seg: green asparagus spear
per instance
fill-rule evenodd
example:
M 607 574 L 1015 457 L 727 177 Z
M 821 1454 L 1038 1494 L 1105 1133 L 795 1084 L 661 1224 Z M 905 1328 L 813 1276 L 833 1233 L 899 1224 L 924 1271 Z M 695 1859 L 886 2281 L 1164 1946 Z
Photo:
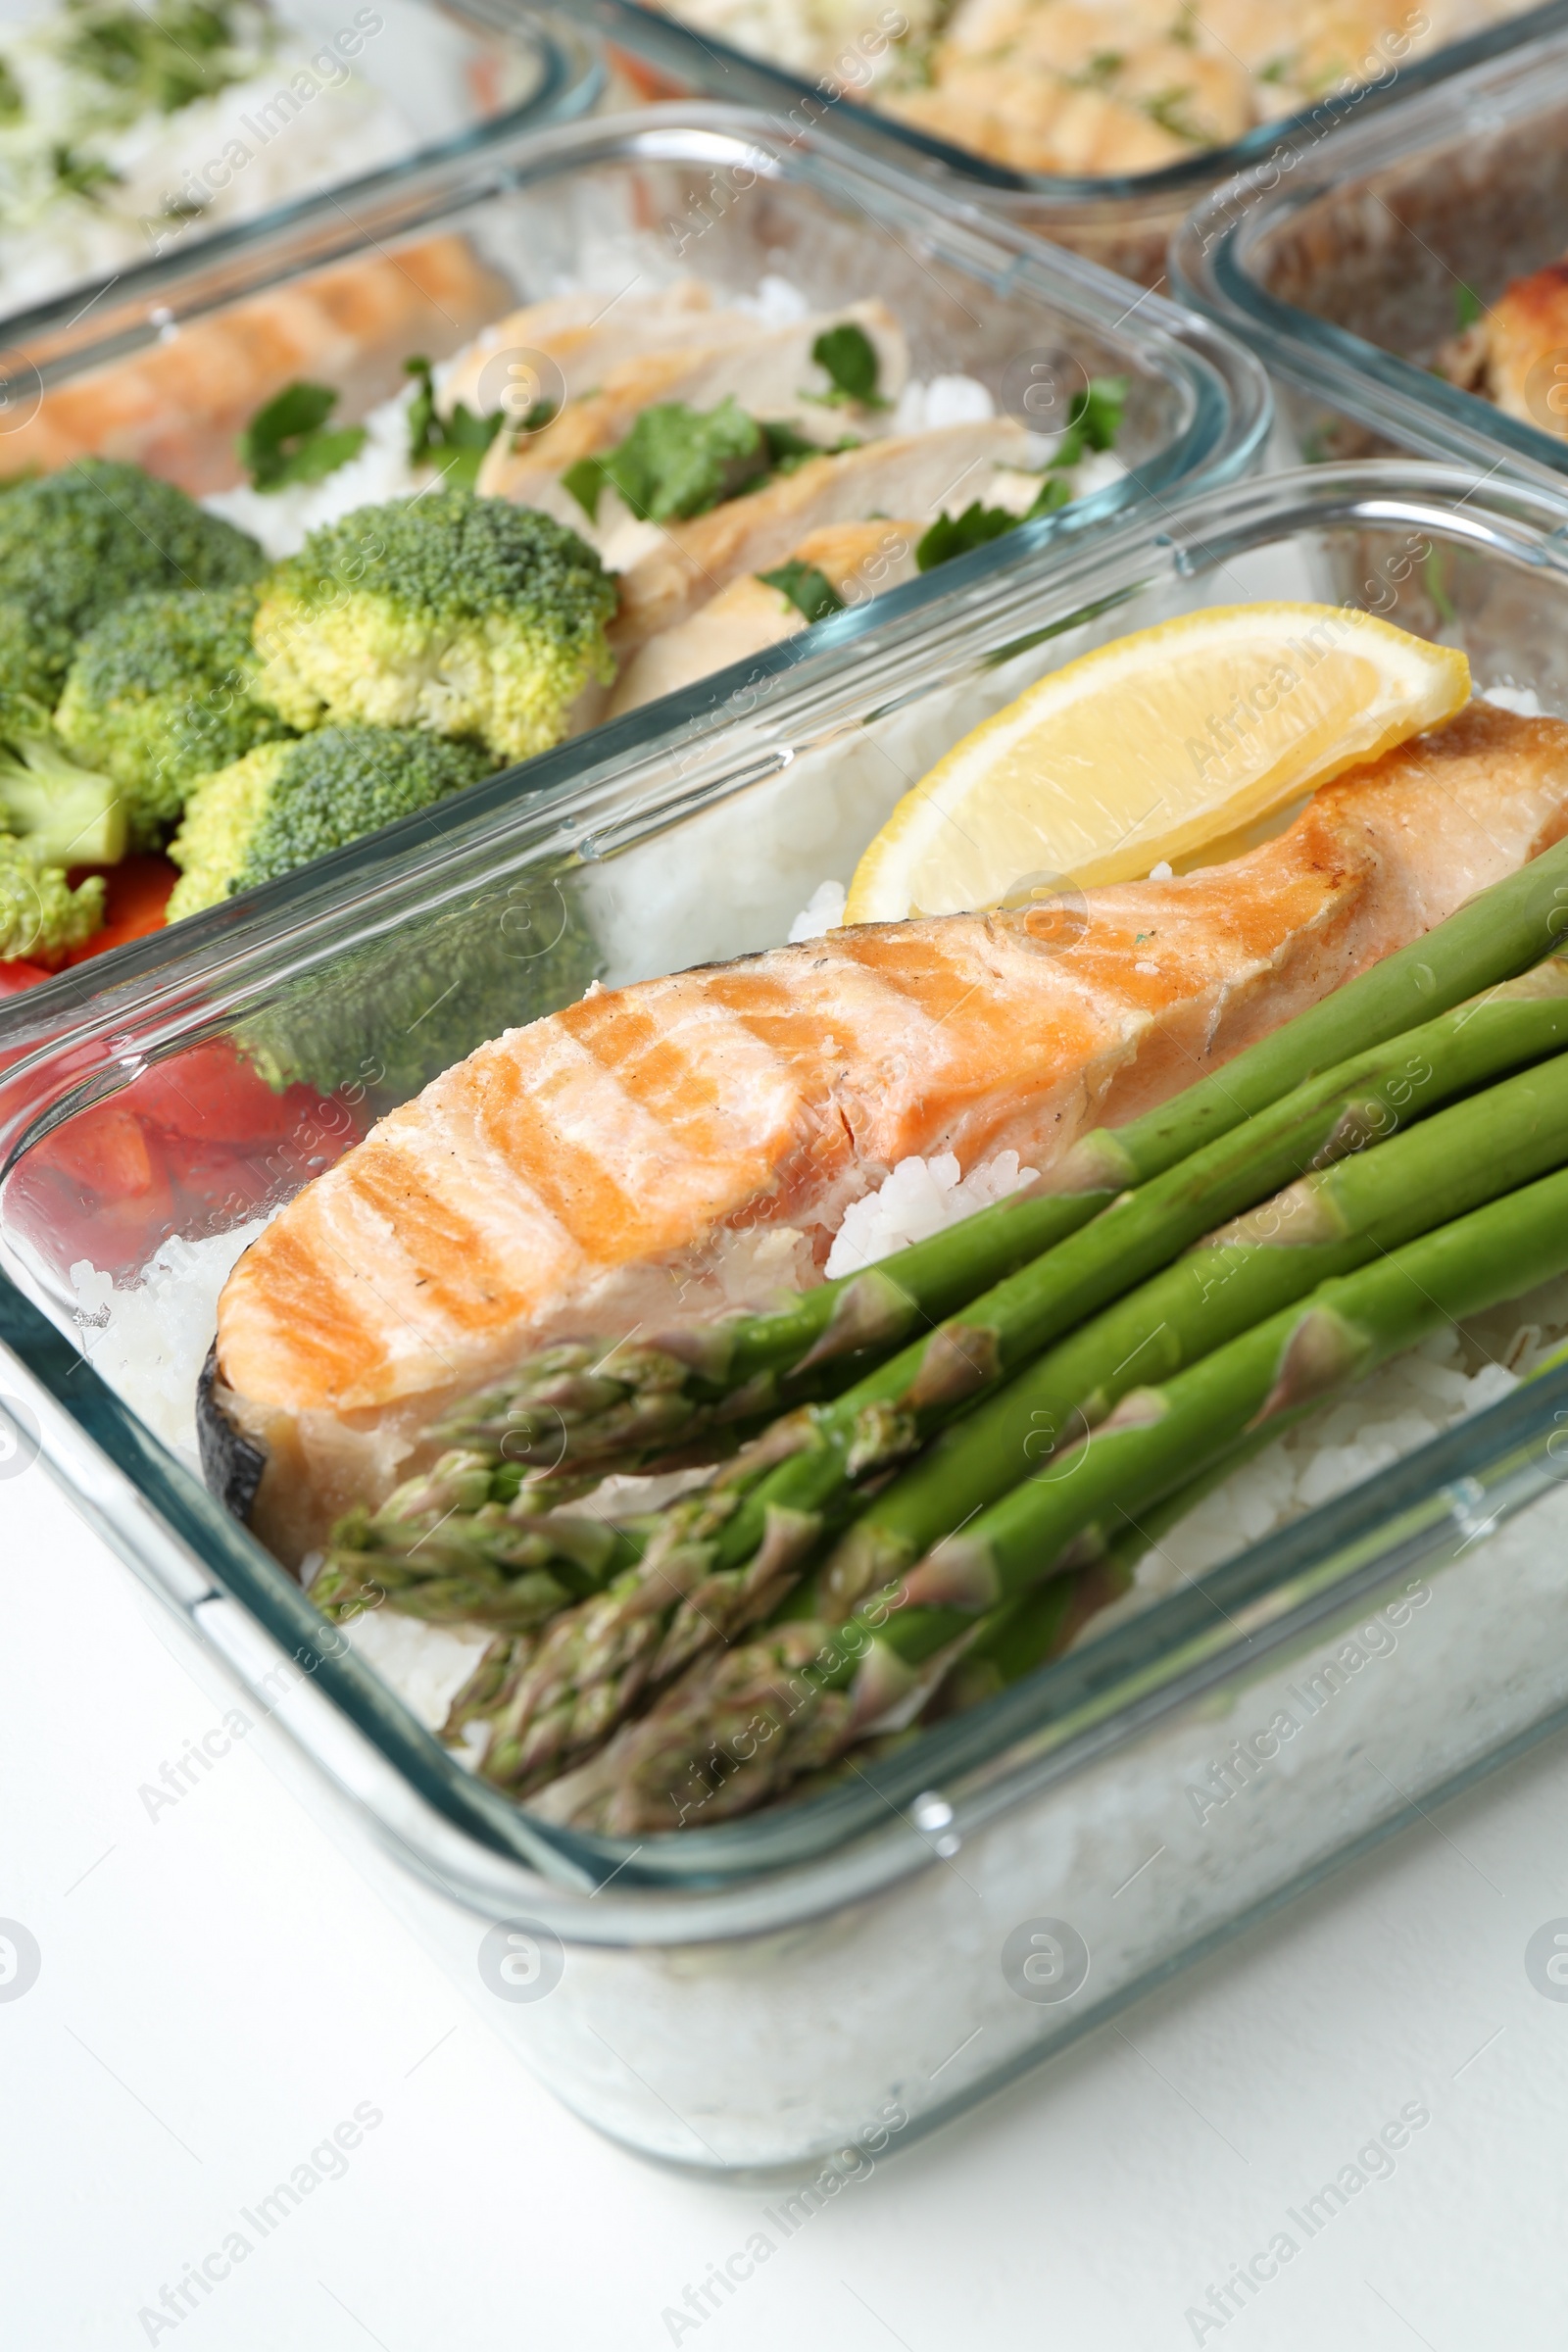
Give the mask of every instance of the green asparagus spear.
M 790 1414 L 706 1493 L 665 1511 L 637 1567 L 552 1623 L 514 1698 L 514 1787 L 526 1793 L 602 1741 L 649 1690 L 673 1679 L 696 1655 L 772 1614 L 824 1536 L 851 1516 L 858 1481 L 893 1464 L 1101 1306 L 1165 1264 L 1205 1232 L 1322 1158 L 1332 1159 L 1504 1069 L 1551 1052 L 1568 1038 L 1568 961 L 1553 957 L 1534 971 L 1302 1086 L 1233 1134 L 1220 1137 L 1135 1193 L 831 1401 Z
M 1128 1390 L 1162 1380 L 1336 1276 L 1568 1161 L 1568 1053 L 1441 1110 L 1373 1150 L 1334 1162 L 1243 1216 L 1078 1329 L 933 1443 L 860 1512 L 816 1582 L 818 1611 L 834 1622 L 847 1617 L 866 1593 L 889 1584 L 941 1538 L 1042 1466 L 1049 1455 L 1100 1423 Z
M 1147 1183 L 1327 1068 L 1529 968 L 1553 949 L 1568 927 L 1568 842 L 1553 849 L 1161 1106 L 1127 1126 L 1083 1137 L 1036 1191 L 1018 1195 L 899 1253 L 896 1260 L 805 1292 L 776 1310 L 731 1316 L 630 1347 L 596 1343 L 549 1349 L 523 1363 L 510 1380 L 456 1408 L 439 1433 L 452 1446 L 504 1449 L 509 1459 L 551 1465 L 577 1459 L 640 1458 L 695 1436 L 716 1418 L 743 1417 L 838 1389 L 908 1336 L 944 1319 L 1083 1225 L 1122 1190 Z
M 1147 1541 L 1150 1510 L 1219 1469 L 1233 1469 L 1254 1439 L 1272 1438 L 1444 1324 L 1478 1313 L 1568 1269 L 1568 1171 L 1558 1170 L 1322 1287 L 1156 1388 L 1131 1391 L 1105 1423 L 933 1549 L 913 1571 L 834 1629 L 817 1617 L 793 1620 L 697 1664 L 603 1751 L 545 1790 L 537 1806 L 549 1818 L 626 1835 L 713 1821 L 756 1804 L 909 1712 L 985 1633 L 1007 1626 L 1006 1606 L 1116 1549 L 1114 1530 L 1141 1522 L 1140 1543 Z
M 1277 1433 L 1447 1322 L 1463 1320 L 1568 1269 L 1568 1171 L 1560 1169 L 1435 1230 L 1351 1274 L 1326 1282 L 1303 1303 L 1287 1308 L 1158 1388 L 1130 1391 L 1106 1421 L 1051 1467 L 1060 1475 L 1026 1481 L 957 1533 L 943 1540 L 894 1591 L 861 1612 L 865 1623 L 879 1616 L 874 1644 L 881 1657 L 860 1667 L 857 1681 L 892 1660 L 906 1670 L 956 1637 L 963 1619 L 1039 1581 L 1064 1563 L 1075 1535 L 1108 1510 L 1130 1516 L 1171 1492 L 1248 1433 L 1266 1425 Z
M 608 1583 L 642 1555 L 638 1527 L 565 1514 L 555 1508 L 594 1481 L 530 1480 L 519 1467 L 454 1449 L 399 1489 L 373 1513 L 360 1505 L 339 1522 L 311 1591 L 313 1599 L 328 1618 L 343 1621 L 383 1603 L 426 1621 L 478 1623 L 518 1630 L 536 1625 Z

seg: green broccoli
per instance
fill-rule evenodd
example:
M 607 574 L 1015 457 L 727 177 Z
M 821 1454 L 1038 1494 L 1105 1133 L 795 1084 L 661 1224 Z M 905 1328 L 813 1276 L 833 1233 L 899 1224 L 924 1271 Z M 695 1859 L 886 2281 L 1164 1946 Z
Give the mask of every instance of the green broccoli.
M 419 730 L 350 726 L 325 728 L 303 739 L 265 743 L 197 784 L 169 854 L 182 871 L 168 904 L 171 922 L 298 867 L 482 778 L 493 763 L 475 747 L 443 741 Z
M 118 788 L 110 777 L 78 765 L 54 730 L 47 711 L 30 698 L 0 688 L 0 830 L 24 852 L 34 867 L 115 864 L 126 852 L 126 820 Z
M 421 727 L 439 735 L 481 739 L 501 760 L 530 758 L 563 738 L 574 700 L 591 681 L 610 682 L 614 666 L 605 634 L 618 592 L 594 552 L 572 531 L 545 514 L 450 486 L 416 499 L 359 511 L 311 534 L 302 553 L 279 565 L 261 590 L 254 643 L 266 662 L 260 689 L 290 723 L 305 730 L 326 720 Z
M 81 945 L 102 927 L 105 917 L 105 884 L 102 876 L 91 875 L 73 891 L 60 865 L 37 863 L 27 843 L 0 831 L 0 961 L 21 958 L 49 966 L 59 962 L 66 952 Z
M 83 632 L 118 605 L 135 593 L 154 589 L 235 586 L 258 578 L 266 566 L 261 549 L 247 535 L 205 512 L 179 489 L 150 477 L 133 465 L 86 458 L 57 473 L 23 482 L 0 499 L 0 681 L 53 705 Z
M 335 962 L 291 976 L 236 1029 L 236 1039 L 268 1084 L 280 1091 L 296 1081 L 309 1084 L 325 1097 L 341 1089 L 348 1102 L 386 1109 L 413 1097 L 432 1078 L 507 1028 L 523 1025 L 578 999 L 603 969 L 603 956 L 579 899 L 574 870 L 535 870 L 477 889 L 470 899 L 416 917 L 357 947 Z
M 227 765 L 261 743 L 292 734 L 283 721 L 251 694 L 257 665 L 250 642 L 257 590 L 247 586 L 217 590 L 165 590 L 131 597 L 97 623 L 80 644 L 56 713 L 56 725 L 72 749 L 115 779 L 124 799 L 132 848 L 155 848 L 178 816 L 195 779 Z

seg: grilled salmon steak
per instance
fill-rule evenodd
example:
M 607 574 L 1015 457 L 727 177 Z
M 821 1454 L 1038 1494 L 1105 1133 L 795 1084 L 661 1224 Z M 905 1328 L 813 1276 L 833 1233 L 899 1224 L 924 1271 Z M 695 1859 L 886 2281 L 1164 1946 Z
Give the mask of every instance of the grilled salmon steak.
M 668 1325 L 814 1279 L 845 1209 L 906 1155 L 954 1152 L 964 1169 L 1008 1148 L 1043 1168 L 1092 1126 L 1135 1116 L 1425 930 L 1568 832 L 1568 724 L 1473 704 L 1450 724 L 1320 790 L 1286 831 L 1244 856 L 1179 879 L 1107 887 L 1063 906 L 857 927 L 743 960 L 603 992 L 484 1046 L 388 1117 L 292 1202 L 240 1259 L 220 1299 L 216 1368 L 222 1409 L 270 1456 L 252 1519 L 281 1556 L 297 1559 L 348 1501 L 384 1494 L 448 1401 L 492 1380 L 545 1337 Z
M 442 234 L 391 254 L 376 252 L 275 287 L 169 329 L 166 339 L 48 389 L 37 410 L 0 440 L 0 478 L 56 470 L 88 454 L 128 461 L 199 498 L 240 479 L 235 438 L 260 407 L 297 378 L 329 385 L 358 413 L 386 397 L 404 378 L 404 359 L 415 349 L 442 358 L 494 314 L 505 284 L 461 236 Z

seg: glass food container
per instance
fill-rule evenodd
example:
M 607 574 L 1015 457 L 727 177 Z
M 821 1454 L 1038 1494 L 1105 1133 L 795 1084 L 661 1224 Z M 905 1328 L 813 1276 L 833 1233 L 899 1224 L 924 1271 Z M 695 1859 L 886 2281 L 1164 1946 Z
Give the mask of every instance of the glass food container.
M 959 604 L 976 583 L 1049 571 L 1071 542 L 1121 514 L 1154 518 L 1181 492 L 1229 479 L 1250 465 L 1269 427 L 1269 394 L 1261 367 L 1228 337 L 1154 296 L 1131 306 L 1126 288 L 1090 266 L 946 205 L 874 163 L 842 156 L 818 138 L 782 139 L 752 115 L 691 104 L 580 122 L 404 173 L 354 202 L 313 206 L 285 229 L 237 231 L 198 253 L 143 271 L 76 318 L 68 303 L 26 328 L 41 373 L 12 378 L 72 394 L 123 355 L 232 313 L 247 301 L 370 258 L 382 277 L 409 249 L 467 255 L 464 274 L 481 280 L 468 319 L 425 318 L 422 348 L 438 361 L 514 305 L 578 284 L 616 292 L 696 277 L 719 295 L 753 294 L 764 276 L 783 277 L 817 308 L 875 292 L 895 310 L 908 338 L 913 376 L 978 378 L 1002 410 L 1048 433 L 1066 424 L 1074 397 L 1093 377 L 1123 376 L 1128 394 L 1117 447 L 1127 470 L 1068 506 L 821 622 L 692 691 L 720 719 L 734 694 L 806 678 L 830 652 L 854 644 L 870 663 L 881 629 L 927 604 Z M 130 985 L 169 935 L 96 954 L 24 996 L 0 999 L 0 1048 L 73 1016 L 95 994 Z M 561 787 L 611 743 L 628 757 L 667 721 L 662 699 L 569 743 L 522 772 Z M 358 419 L 405 382 L 401 343 L 356 364 L 339 416 Z M 234 921 L 237 900 L 193 920 L 209 938 Z M 516 772 L 484 791 L 508 800 L 520 788 Z M 406 855 L 418 855 L 417 826 L 400 832 Z M 182 434 L 169 453 L 176 471 L 190 448 Z M 24 420 L 38 408 L 19 393 L 13 415 Z
M 1478 62 L 1510 50 L 1540 31 L 1568 24 L 1563 0 L 1525 12 L 1417 59 L 1407 58 L 1390 42 L 1380 72 L 1352 90 L 1324 97 L 1306 112 L 1256 127 L 1231 146 L 1202 152 L 1162 169 L 1122 176 L 1048 175 L 1018 172 L 935 138 L 840 93 L 832 84 L 811 82 L 634 0 L 590 0 L 590 12 L 616 53 L 629 57 L 633 75 L 655 91 L 692 90 L 766 109 L 776 126 L 826 127 L 855 148 L 896 158 L 905 171 L 960 186 L 963 195 L 1035 234 L 1075 249 L 1143 284 L 1162 284 L 1169 240 L 1199 197 L 1264 158 L 1314 157 L 1326 137 L 1337 159 L 1345 126 L 1380 110 L 1392 98 L 1440 86 Z
M 1549 428 L 1562 391 L 1549 359 L 1540 368 L 1538 421 L 1518 418 L 1433 372 L 1433 359 L 1513 279 L 1559 261 L 1568 249 L 1568 39 L 1558 34 L 1502 57 L 1336 138 L 1331 172 L 1306 158 L 1285 175 L 1271 166 L 1243 175 L 1200 205 L 1172 246 L 1173 275 L 1183 296 L 1242 336 L 1266 360 L 1279 390 L 1281 427 L 1307 460 L 1360 456 L 1391 447 L 1559 487 L 1568 475 L 1568 441 Z
M 536 1002 L 580 994 L 586 962 L 617 980 L 778 942 L 814 875 L 844 875 L 911 774 L 1034 678 L 1120 633 L 1211 604 L 1289 596 L 1347 601 L 1466 649 L 1478 686 L 1534 690 L 1547 710 L 1568 710 L 1568 553 L 1561 505 L 1523 487 L 1413 463 L 1307 469 L 1227 489 L 1064 551 L 1059 566 L 981 583 L 940 613 L 906 612 L 867 664 L 853 644 L 715 731 L 692 720 L 583 765 L 569 788 L 480 789 L 429 831 L 416 865 L 385 835 L 273 887 L 221 935 L 173 937 L 136 1004 L 103 1005 L 0 1077 L 1 1410 L 201 1651 L 243 1686 L 237 1704 L 286 1727 L 297 1780 L 517 2052 L 581 2115 L 635 2149 L 711 2172 L 815 2165 L 819 2193 L 1062 2046 L 1138 1992 L 1561 1722 L 1568 1707 L 1568 1370 L 1548 1371 L 1464 1423 L 834 1789 L 729 1824 L 621 1841 L 554 1830 L 466 1773 L 193 1473 L 189 1396 L 235 1227 L 291 1195 L 364 1124 L 368 1091 L 389 1102 L 414 1003 L 466 961 L 531 957 Z M 217 1081 L 244 1054 L 312 1068 L 260 1135 Z M 142 1180 L 180 1101 L 209 1115 L 177 1169 Z
M 90 214 L 63 229 L 60 272 L 42 283 L 43 253 L 10 236 L 0 264 L 0 309 L 11 344 L 16 321 L 74 286 L 71 311 L 79 310 L 95 281 L 138 282 L 144 266 L 230 233 L 242 222 L 250 234 L 275 227 L 314 202 L 351 205 L 418 167 L 582 115 L 600 101 L 606 78 L 599 43 L 567 15 L 436 0 L 388 0 L 356 13 L 328 0 L 273 0 L 280 57 L 239 87 L 165 117 L 155 161 L 138 157 L 113 209 L 135 232 L 135 242 L 112 264 Z M 362 109 L 336 113 L 323 135 L 315 102 L 325 93 L 329 109 L 350 83 L 358 83 Z

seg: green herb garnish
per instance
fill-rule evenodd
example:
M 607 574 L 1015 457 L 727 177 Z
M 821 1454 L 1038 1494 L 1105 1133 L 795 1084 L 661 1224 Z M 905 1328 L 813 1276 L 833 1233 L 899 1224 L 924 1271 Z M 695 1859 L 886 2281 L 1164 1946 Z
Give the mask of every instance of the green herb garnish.
M 411 464 L 438 463 L 445 481 L 473 489 L 482 460 L 502 424 L 503 416 L 479 416 L 458 402 L 449 416 L 443 416 L 436 407 L 431 363 L 418 355 L 405 361 L 405 372 L 416 379 L 417 387 L 409 410 L 409 453 Z M 534 407 L 555 413 L 554 404 L 536 403 Z
M 1469 285 L 1462 282 L 1456 286 L 1454 297 L 1454 313 L 1457 331 L 1465 332 L 1485 315 L 1485 307 L 1480 298 Z
M 1125 377 L 1092 378 L 1086 389 L 1075 394 L 1070 405 L 1067 424 L 1048 464 L 1049 471 L 1068 470 L 1080 463 L 1086 450 L 1104 451 L 1113 447 L 1122 425 L 1129 382 Z
M 813 440 L 784 420 L 763 421 L 760 428 L 767 443 L 773 472 L 787 474 L 812 459 L 826 455 L 844 454 L 863 445 L 857 436 L 847 435 L 830 444 L 824 444 Z M 747 484 L 748 490 L 762 487 L 762 479 Z
M 778 590 L 810 624 L 846 609 L 845 601 L 820 569 L 808 564 L 791 561 L 775 569 L 754 575 L 763 583 Z
M 730 499 L 761 488 L 772 475 L 791 472 L 813 457 L 841 453 L 860 445 L 854 437 L 844 437 L 828 450 L 783 420 L 760 422 L 743 411 L 732 394 L 711 411 L 700 412 L 679 403 L 657 404 L 642 412 L 626 438 L 607 456 L 580 460 L 562 474 L 563 484 L 592 521 L 597 521 L 599 501 L 607 485 L 614 488 L 634 514 L 653 522 L 692 518 Z
M 604 487 L 612 485 L 635 515 L 654 522 L 689 518 L 709 511 L 774 468 L 767 435 L 731 395 L 710 412 L 698 412 L 679 403 L 657 404 L 641 412 L 626 439 L 606 457 L 581 460 L 564 472 L 563 484 L 593 521 Z
M 243 78 L 254 67 L 233 54 L 236 36 L 226 12 L 202 0 L 172 0 L 156 12 L 135 8 L 97 14 L 86 7 L 69 11 L 74 26 L 61 51 L 66 64 L 116 91 L 135 107 L 170 115 Z
M 1211 133 L 1196 122 L 1188 110 L 1196 94 L 1190 87 L 1183 85 L 1161 91 L 1141 102 L 1141 109 L 1152 122 L 1182 141 L 1198 147 L 1214 144 Z
M 57 187 L 62 191 L 91 198 L 106 186 L 119 184 L 122 175 L 105 161 L 80 155 L 67 143 L 56 143 L 51 149 L 51 167 Z
M 10 126 L 24 119 L 26 108 L 23 91 L 8 64 L 0 58 L 0 126 Z
M 1095 53 L 1082 70 L 1063 76 L 1069 85 L 1076 88 L 1103 90 L 1115 79 L 1126 64 L 1125 54 L 1117 51 L 1106 50 Z
M 879 361 L 876 349 L 861 327 L 852 321 L 824 330 L 813 342 L 811 358 L 830 377 L 833 389 L 823 394 L 807 393 L 802 396 L 821 405 L 855 404 L 869 409 L 887 409 L 891 404 L 878 393 Z
M 339 397 L 332 388 L 301 381 L 288 386 L 255 414 L 239 439 L 239 457 L 257 491 L 276 493 L 289 486 L 319 482 L 359 453 L 366 439 L 366 427 L 353 425 L 324 429 Z
M 1071 501 L 1072 493 L 1058 472 L 1051 472 L 1029 508 L 1022 514 L 974 502 L 957 516 L 939 515 L 915 546 L 917 569 L 924 572 L 1000 537 L 1017 527 L 1060 509 Z

